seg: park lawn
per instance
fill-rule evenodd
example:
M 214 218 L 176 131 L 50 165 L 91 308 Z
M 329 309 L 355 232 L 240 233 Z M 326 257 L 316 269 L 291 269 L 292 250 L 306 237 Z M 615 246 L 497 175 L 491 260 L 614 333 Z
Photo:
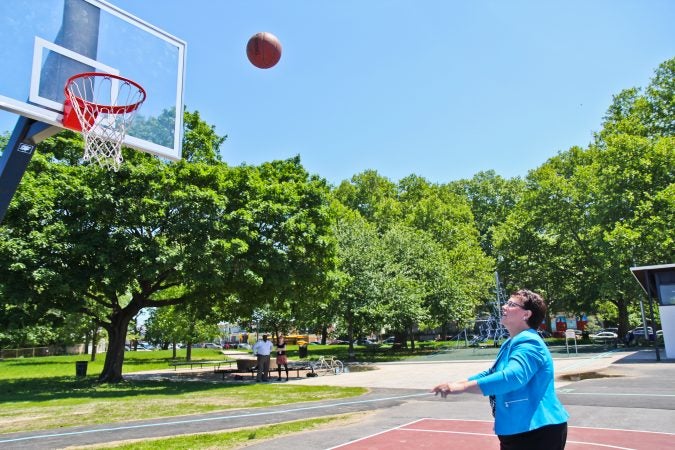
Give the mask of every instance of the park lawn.
M 29 378 L 61 376 L 75 376 L 75 361 L 88 361 L 87 375 L 99 375 L 103 369 L 106 353 L 98 353 L 94 362 L 89 355 L 80 355 L 10 358 L 0 362 L 0 380 L 16 378 Z M 186 350 L 182 349 L 177 351 L 175 360 L 171 350 L 149 351 L 126 351 L 123 368 L 123 374 L 142 371 L 170 369 L 169 363 L 173 361 L 184 361 L 186 356 Z M 225 361 L 234 358 L 223 355 L 220 351 L 212 349 L 193 349 L 191 360 L 221 360 Z M 242 356 L 247 354 L 243 351 Z
M 127 381 L 117 384 L 99 384 L 93 375 L 80 378 L 75 377 L 74 361 L 80 361 L 83 357 L 60 356 L 52 357 L 23 358 L 0 361 L 0 433 L 2 433 L 119 422 L 229 410 L 255 408 L 313 400 L 336 399 L 360 395 L 367 391 L 362 388 L 340 388 L 324 386 L 305 386 L 278 384 L 222 383 L 218 377 L 205 381 Z M 155 366 L 167 369 L 167 359 L 161 360 L 159 352 L 143 352 L 139 358 L 129 357 L 136 363 L 131 365 L 137 370 L 151 370 Z M 99 355 L 99 360 L 92 364 L 87 374 L 99 375 L 100 369 L 96 370 L 97 363 L 102 365 L 103 355 Z M 214 355 L 204 355 L 213 360 Z
M 358 420 L 361 414 L 347 414 L 341 415 L 299 420 L 258 427 L 249 427 L 230 431 L 195 434 L 164 438 L 138 440 L 102 446 L 98 445 L 92 448 L 101 449 L 132 450 L 153 450 L 159 448 L 164 450 L 209 449 L 220 449 L 239 448 L 278 438 L 284 435 L 330 427 L 343 426 Z M 270 443 L 271 448 L 275 445 Z
M 67 379 L 45 378 L 43 383 L 13 380 L 0 382 L 0 433 L 4 433 L 121 422 L 240 409 L 247 409 L 294 403 L 311 400 L 337 399 L 359 395 L 367 391 L 363 388 L 343 388 L 324 386 L 304 386 L 280 384 L 251 384 L 239 385 L 207 382 L 143 381 L 125 382 L 115 385 L 98 385 L 91 381 L 75 381 Z

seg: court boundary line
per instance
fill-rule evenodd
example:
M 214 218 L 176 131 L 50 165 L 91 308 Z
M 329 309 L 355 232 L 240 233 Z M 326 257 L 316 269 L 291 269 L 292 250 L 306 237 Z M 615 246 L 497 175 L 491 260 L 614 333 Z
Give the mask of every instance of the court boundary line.
M 675 394 L 668 394 L 632 393 L 605 393 L 581 392 L 575 392 L 572 390 L 568 391 L 564 390 L 567 388 L 561 388 L 556 390 L 558 393 L 566 395 L 583 395 L 606 396 L 627 396 L 650 397 L 675 397 Z
M 304 407 L 244 414 L 240 414 L 192 419 L 175 420 L 164 422 L 156 422 L 143 424 L 127 425 L 67 432 L 42 434 L 5 439 L 0 439 L 0 443 L 6 443 L 53 438 L 82 435 L 125 430 L 148 428 L 195 423 L 263 416 L 268 415 L 274 415 L 293 412 L 322 409 L 330 408 L 338 406 L 345 406 L 368 403 L 409 398 L 414 397 L 431 395 L 427 392 L 419 393 L 388 397 L 326 404 L 322 405 L 315 405 Z
M 339 444 L 339 445 L 327 448 L 326 450 L 330 450 L 338 448 L 355 443 L 359 442 L 366 439 L 390 432 L 390 431 L 399 429 L 406 426 L 425 420 L 424 418 L 420 419 L 414 420 L 413 421 L 403 424 L 399 426 L 395 427 L 365 436 L 346 443 Z
M 659 434 L 667 436 L 675 436 L 675 433 L 655 431 L 614 428 L 597 427 L 581 426 L 571 425 L 570 426 L 568 422 L 568 428 L 583 429 L 595 430 L 612 431 L 626 431 L 640 433 Z M 495 422 L 493 420 L 469 419 L 441 418 L 426 417 L 410 423 L 413 423 L 424 420 L 445 421 L 474 422 L 493 423 Z

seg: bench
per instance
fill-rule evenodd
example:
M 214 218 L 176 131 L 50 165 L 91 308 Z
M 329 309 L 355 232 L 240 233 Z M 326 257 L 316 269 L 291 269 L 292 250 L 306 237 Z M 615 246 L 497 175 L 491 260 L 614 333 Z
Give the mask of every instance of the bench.
M 192 361 L 175 361 L 169 362 L 169 366 L 172 366 L 176 371 L 178 367 L 185 367 L 189 366 L 191 370 L 194 367 L 199 366 L 201 369 L 205 366 L 213 366 L 215 371 L 220 370 L 220 366 L 227 364 L 229 368 L 235 360 L 194 360 Z
M 232 362 L 236 362 L 236 368 L 229 367 L 225 369 L 218 368 L 214 369 L 214 373 L 218 373 L 222 375 L 222 379 L 225 380 L 226 375 L 230 374 L 247 373 L 256 365 L 256 360 L 248 358 L 243 359 L 237 359 Z
M 236 359 L 237 366 L 236 368 L 226 369 L 219 369 L 214 372 L 222 374 L 222 378 L 224 381 L 226 375 L 231 374 L 250 374 L 252 380 L 257 377 L 257 360 L 251 359 Z M 305 361 L 289 361 L 288 366 L 289 372 L 294 371 L 296 372 L 296 378 L 300 378 L 300 371 L 310 371 L 314 374 L 314 369 L 312 365 Z M 274 377 L 278 377 L 278 366 L 275 359 L 271 359 L 268 374 L 268 378 Z M 285 368 L 282 365 L 282 377 L 285 372 Z
M 313 374 L 314 372 L 314 366 L 305 361 L 288 361 L 288 367 L 289 373 L 295 370 L 296 374 L 296 378 L 300 378 L 300 370 L 309 371 Z M 271 360 L 268 374 L 268 378 L 274 374 L 277 378 L 279 374 L 278 370 L 278 366 L 275 360 Z M 257 366 L 251 367 L 251 375 L 254 379 L 257 375 Z M 285 373 L 285 369 L 282 365 L 282 377 Z

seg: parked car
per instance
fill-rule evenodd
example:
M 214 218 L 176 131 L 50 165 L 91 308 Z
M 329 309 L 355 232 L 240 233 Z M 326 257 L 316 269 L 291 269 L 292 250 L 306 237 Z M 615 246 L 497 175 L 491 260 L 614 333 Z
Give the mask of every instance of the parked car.
M 636 341 L 646 339 L 645 332 L 644 334 L 644 329 L 641 325 L 629 331 L 629 335 L 632 333 L 633 336 Z M 649 336 L 649 340 L 654 340 L 655 337 L 654 332 L 652 327 L 647 327 L 647 332 Z
M 378 344 L 376 342 L 369 339 L 356 339 L 358 340 L 354 341 L 354 345 L 367 346 L 374 345 Z
M 210 343 L 204 343 L 199 346 L 202 348 L 221 349 L 221 346 L 213 343 L 208 342 Z
M 610 342 L 618 340 L 618 334 L 613 332 L 607 331 L 602 331 L 597 333 L 589 335 L 590 340 L 594 342 L 604 342 L 602 343 Z
M 639 336 L 644 336 L 644 327 L 640 326 L 629 331 L 632 332 L 636 337 Z M 653 329 L 652 327 L 647 327 L 647 331 L 649 335 L 653 335 L 654 334 Z
M 389 337 L 381 342 L 384 344 L 393 344 L 395 342 L 395 338 L 393 337 Z
M 336 339 L 331 341 L 330 340 L 330 345 L 348 345 L 349 343 L 348 341 Z
M 602 332 L 612 332 L 617 334 L 618 336 L 618 328 L 614 327 L 609 327 L 611 328 L 606 328 L 598 330 L 596 333 L 596 334 Z

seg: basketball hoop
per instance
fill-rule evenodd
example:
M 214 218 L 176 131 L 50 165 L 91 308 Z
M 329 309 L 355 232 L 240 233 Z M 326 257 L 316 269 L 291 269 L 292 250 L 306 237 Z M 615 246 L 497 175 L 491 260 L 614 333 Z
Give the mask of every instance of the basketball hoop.
M 100 166 L 117 171 L 122 163 L 121 147 L 127 131 L 137 110 L 146 98 L 146 93 L 142 86 L 131 80 L 112 74 L 93 72 L 85 72 L 70 77 L 66 83 L 63 122 L 64 126 L 82 133 L 85 143 L 84 161 L 96 161 Z

